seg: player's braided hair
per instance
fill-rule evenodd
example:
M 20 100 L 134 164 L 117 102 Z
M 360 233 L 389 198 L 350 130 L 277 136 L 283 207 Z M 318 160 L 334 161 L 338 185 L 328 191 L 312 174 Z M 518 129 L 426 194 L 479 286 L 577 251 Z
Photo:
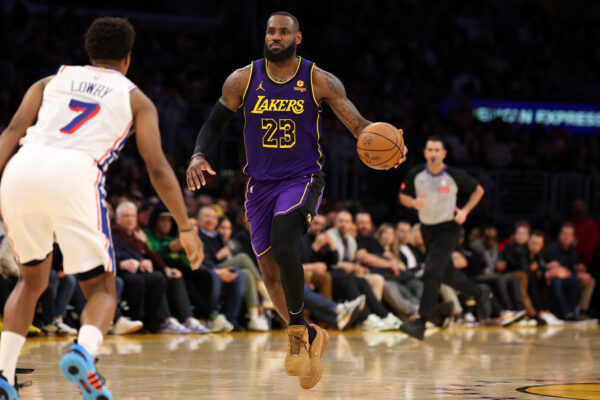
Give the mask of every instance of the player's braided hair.
M 129 21 L 123 18 L 111 17 L 102 17 L 94 20 L 88 29 L 85 35 L 85 49 L 89 57 L 99 60 L 120 60 L 126 57 L 132 50 L 135 37 L 135 32 L 133 27 Z

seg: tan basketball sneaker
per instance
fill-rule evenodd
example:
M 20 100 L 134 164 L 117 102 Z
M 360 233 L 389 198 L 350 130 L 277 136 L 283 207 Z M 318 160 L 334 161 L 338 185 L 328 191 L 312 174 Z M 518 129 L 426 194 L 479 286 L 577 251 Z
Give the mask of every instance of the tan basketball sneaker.
M 285 360 L 285 370 L 288 376 L 298 376 L 308 371 L 310 363 L 309 353 L 308 352 L 309 343 L 308 329 L 303 325 L 293 325 L 287 327 L 288 341 L 288 348 Z
M 299 382 L 301 387 L 305 389 L 309 389 L 315 386 L 319 381 L 322 375 L 321 358 L 327 348 L 329 341 L 328 332 L 316 325 L 312 324 L 311 325 L 316 331 L 316 335 L 311 345 L 310 344 L 309 355 L 310 359 L 309 368 L 307 372 L 299 376 Z

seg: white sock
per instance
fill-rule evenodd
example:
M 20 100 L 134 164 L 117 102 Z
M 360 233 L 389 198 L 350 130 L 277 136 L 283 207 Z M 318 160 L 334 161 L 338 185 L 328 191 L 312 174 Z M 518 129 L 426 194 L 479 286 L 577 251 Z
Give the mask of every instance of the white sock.
M 95 357 L 97 355 L 99 346 L 100 346 L 103 340 L 103 336 L 100 330 L 96 326 L 92 325 L 83 325 L 79 331 L 77 342 L 81 346 L 88 351 L 91 355 Z
M 15 374 L 16 365 L 23 345 L 24 345 L 26 338 L 23 336 L 13 332 L 7 331 L 2 331 L 0 338 L 0 367 L 9 384 L 14 386 Z

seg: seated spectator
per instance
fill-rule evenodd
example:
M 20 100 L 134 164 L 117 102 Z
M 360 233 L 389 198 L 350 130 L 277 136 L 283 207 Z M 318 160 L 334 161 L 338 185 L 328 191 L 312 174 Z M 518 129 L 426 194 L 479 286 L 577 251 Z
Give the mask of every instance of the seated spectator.
M 216 228 L 218 224 L 217 214 L 212 206 L 203 206 L 199 212 L 198 219 L 200 230 L 199 235 L 204 244 L 205 257 L 202 268 L 207 268 L 210 273 L 213 285 L 212 289 L 211 306 L 215 310 L 211 313 L 209 325 L 212 331 L 215 326 L 225 325 L 227 331 L 234 329 L 239 329 L 238 319 L 243 299 L 247 289 L 246 282 L 246 274 L 242 270 L 231 265 L 220 265 L 230 254 L 230 250 L 224 246 L 223 240 Z M 223 314 L 219 314 L 221 297 L 224 301 Z
M 251 268 L 250 272 L 254 275 L 256 282 L 256 288 L 262 299 L 262 304 L 265 309 L 276 310 L 271 300 L 259 270 L 255 261 L 256 259 L 253 253 L 248 254 L 243 250 L 243 246 L 238 240 L 232 239 L 233 224 L 229 218 L 223 217 L 219 223 L 218 230 L 221 235 L 226 246 L 230 249 L 233 256 L 243 257 L 252 261 L 252 263 L 248 262 L 243 263 Z M 247 255 L 247 258 L 242 256 L 241 254 Z
M 483 238 L 473 242 L 470 246 L 467 244 L 459 245 L 458 251 L 466 257 L 469 261 L 468 266 L 465 272 L 470 278 L 479 283 L 487 284 L 491 288 L 495 298 L 500 304 L 502 309 L 500 317 L 502 325 L 506 325 L 515 321 L 520 318 L 525 314 L 519 282 L 518 278 L 514 275 L 510 274 L 496 273 L 496 266 L 499 260 L 498 243 L 498 230 L 493 226 L 488 226 L 484 228 Z M 461 243 L 464 243 L 464 230 L 461 237 Z
M 143 322 L 138 320 L 136 321 L 132 320 L 128 317 L 122 315 L 120 307 L 120 300 L 121 300 L 124 287 L 124 281 L 119 276 L 115 276 L 117 306 L 115 309 L 115 314 L 113 320 L 113 324 L 109 330 L 108 334 L 120 335 L 131 334 L 140 330 L 144 327 Z M 86 303 L 85 297 L 78 284 L 74 292 L 71 302 L 75 312 L 80 316 Z
M 374 228 L 370 214 L 365 212 L 359 212 L 356 216 L 356 221 L 357 235 L 356 239 L 357 245 L 357 252 L 356 256 L 361 262 L 361 263 L 372 271 L 381 275 L 385 278 L 399 277 L 402 264 L 400 260 L 396 258 L 388 258 L 384 257 L 384 249 L 374 235 Z
M 63 256 L 57 243 L 53 243 L 52 266 L 48 286 L 51 292 L 51 297 L 54 301 L 53 308 L 53 318 L 51 324 L 42 325 L 42 330 L 58 334 L 77 335 L 77 330 L 65 323 L 63 319 L 66 317 L 67 307 L 71 300 L 78 284 L 74 275 L 68 275 L 63 272 Z
M 338 303 L 326 298 L 315 292 L 305 285 L 304 288 L 304 298 L 305 308 L 309 311 L 311 315 L 319 321 L 325 322 L 335 327 L 341 331 L 352 327 L 359 318 L 362 310 L 365 304 L 365 296 L 361 295 L 352 301 L 346 301 L 343 303 Z
M 176 228 L 172 215 L 162 203 L 158 203 L 154 208 L 149 218 L 148 227 L 145 231 L 147 238 L 148 247 L 160 257 L 165 264 L 177 269 L 184 278 L 183 280 L 187 290 L 189 287 L 187 280 L 187 272 L 191 271 L 190 262 L 177 235 Z M 205 299 L 201 296 L 189 296 L 190 301 L 196 308 L 200 309 L 207 308 Z M 195 326 L 198 333 L 207 333 L 209 330 L 198 321 L 199 326 Z M 208 273 L 203 278 L 208 279 Z M 195 224 L 190 223 L 193 229 Z
M 529 275 L 529 294 L 534 307 L 537 311 L 537 315 L 533 318 L 539 326 L 547 325 L 560 325 L 564 323 L 550 312 L 550 296 L 547 281 L 547 265 L 544 257 L 545 233 L 540 230 L 533 230 L 527 244 L 527 255 L 524 259 L 522 269 L 527 271 Z
M 587 213 L 585 201 L 578 199 L 573 202 L 572 217 L 565 222 L 572 224 L 575 230 L 575 234 L 577 241 L 575 248 L 580 263 L 586 264 L 590 263 L 595 252 L 600 244 L 600 231 L 596 222 Z
M 407 271 L 406 265 L 402 261 L 400 255 L 399 245 L 395 234 L 393 225 L 385 223 L 378 228 L 376 233 L 376 237 L 383 251 L 383 257 L 393 260 L 397 260 L 400 266 L 398 271 L 398 275 L 386 278 L 384 289 L 384 300 L 397 314 L 408 319 L 412 315 L 417 315 L 421 295 L 423 288 L 423 283 L 420 279 L 415 279 L 411 272 Z
M 242 252 L 246 254 L 251 258 L 255 259 L 256 257 L 251 244 L 250 227 L 249 222 L 245 215 L 245 211 L 239 211 L 236 216 L 235 222 L 236 222 L 233 232 L 234 232 L 230 241 L 232 245 L 235 245 L 238 250 L 238 252 Z
M 263 299 L 263 306 L 266 305 L 265 309 L 275 309 L 267 290 L 254 257 L 251 257 L 241 251 L 236 242 L 231 241 L 232 231 L 232 225 L 231 220 L 225 216 L 219 220 L 219 224 L 217 230 L 221 236 L 225 247 L 230 253 L 219 265 L 226 267 L 230 265 L 237 267 L 242 270 L 246 277 L 246 288 L 244 293 L 246 306 L 248 310 L 250 317 L 248 328 L 255 331 L 264 331 L 268 330 L 268 322 L 264 314 L 260 312 L 259 307 L 258 293 Z M 225 254 L 228 251 L 224 250 Z
M 406 266 L 406 272 L 411 274 L 413 278 L 421 279 L 425 265 L 424 261 L 425 257 L 424 253 L 412 244 L 411 238 L 413 230 L 410 222 L 403 220 L 397 224 L 395 233 L 399 252 L 400 259 Z M 420 229 L 414 231 L 418 233 L 422 243 L 422 238 L 420 235 Z M 420 293 L 418 296 L 420 298 L 422 294 L 422 283 Z
M 206 333 L 206 328 L 202 326 L 198 320 L 193 318 L 191 306 L 181 272 L 175 268 L 168 267 L 158 255 L 150 250 L 147 244 L 147 236 L 138 227 L 136 206 L 130 202 L 123 202 L 116 208 L 116 223 L 112 228 L 112 232 L 119 275 L 124 281 L 124 296 L 127 300 L 132 318 L 136 320 L 142 320 L 145 326 L 152 331 L 159 330 L 164 333 L 178 333 L 183 334 L 193 332 Z M 184 321 L 185 326 L 172 316 L 169 305 L 175 308 L 179 318 Z
M 558 309 L 560 318 L 571 321 L 579 320 L 578 315 L 580 310 L 584 312 L 588 310 L 595 285 L 595 281 L 587 271 L 586 265 L 578 262 L 578 255 L 574 247 L 575 237 L 575 229 L 573 225 L 569 223 L 565 223 L 561 229 L 557 241 L 549 245 L 546 254 L 547 268 L 546 277 L 550 280 L 552 293 Z M 581 296 L 578 295 L 581 288 Z
M 371 272 L 357 262 L 356 257 L 357 247 L 356 240 L 351 234 L 352 224 L 352 215 L 347 211 L 343 210 L 336 213 L 336 222 L 335 226 L 326 231 L 333 241 L 335 249 L 338 254 L 338 263 L 332 266 L 330 272 L 333 278 L 333 298 L 355 299 L 363 293 L 366 298 L 366 303 L 361 316 L 364 330 L 394 330 L 398 324 L 397 317 L 387 311 L 375 295 L 369 284 L 364 277 Z M 378 279 L 383 280 L 381 276 L 377 275 Z
M 530 272 L 528 260 L 529 256 L 529 252 L 528 245 L 530 237 L 530 224 L 526 221 L 518 221 L 515 225 L 515 230 L 511 241 L 507 244 L 499 255 L 496 270 L 500 273 L 508 273 L 518 278 L 522 302 L 528 318 L 536 318 L 537 312 L 533 304 L 529 294 L 529 282 Z
M 20 273 L 18 264 L 10 243 L 6 236 L 7 234 L 6 229 L 1 219 L 0 220 L 0 283 L 2 292 L 2 306 L 0 312 L 3 312 L 5 303 L 10 293 L 16 285 Z M 28 336 L 36 336 L 42 334 L 42 332 L 39 328 L 32 324 L 29 328 L 28 332 Z
M 306 234 L 301 240 L 299 247 L 299 257 L 304 270 L 305 284 L 329 300 L 333 299 L 333 277 L 328 271 L 328 267 L 337 262 L 337 253 L 333 251 L 334 247 L 333 242 L 330 236 L 322 231 L 326 220 L 323 215 L 316 215 L 308 229 Z
M 314 216 L 313 220 L 307 231 L 307 234 L 302 238 L 300 246 L 300 258 L 303 263 L 312 263 L 321 262 L 325 264 L 328 270 L 332 266 L 337 264 L 338 260 L 338 254 L 335 250 L 335 246 L 331 237 L 331 236 L 324 232 L 326 225 L 326 216 L 319 214 Z
M 545 239 L 544 231 L 536 230 L 529 234 L 528 226 L 520 223 L 515 234 L 515 243 L 521 243 L 525 236 L 529 236 L 525 245 L 518 244 L 522 247 L 513 246 L 513 253 L 507 255 L 506 258 L 507 269 L 510 269 L 510 273 L 517 274 L 521 285 L 526 284 L 526 291 L 523 297 L 525 303 L 525 298 L 528 299 L 529 305 L 525 305 L 527 316 L 538 326 L 549 325 L 560 325 L 562 322 L 549 312 L 550 304 L 550 299 L 546 276 L 546 263 L 543 253 Z M 520 232 L 517 231 L 524 227 L 528 229 Z M 505 251 L 510 249 L 510 245 L 506 246 Z

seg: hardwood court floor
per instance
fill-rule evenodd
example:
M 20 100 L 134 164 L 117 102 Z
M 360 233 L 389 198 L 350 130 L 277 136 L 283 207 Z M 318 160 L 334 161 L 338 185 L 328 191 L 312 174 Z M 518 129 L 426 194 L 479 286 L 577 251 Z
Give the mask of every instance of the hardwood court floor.
M 302 400 L 323 399 L 468 399 L 542 399 L 547 398 L 600 399 L 600 329 L 596 325 L 553 328 L 509 328 L 450 329 L 433 333 L 422 344 L 398 332 L 378 333 L 332 333 L 331 341 L 323 361 L 325 371 L 321 382 L 312 390 L 302 390 L 297 383 L 297 378 L 285 376 L 283 362 L 286 340 L 283 332 L 225 334 L 201 336 L 137 335 L 107 337 L 100 356 L 99 371 L 107 378 L 115 399 L 147 400 L 152 399 L 298 399 Z M 22 399 L 80 399 L 75 386 L 63 378 L 58 368 L 58 360 L 70 345 L 72 338 L 30 338 L 25 347 L 18 366 L 37 368 L 33 374 L 22 378 L 33 381 L 33 385 L 20 390 Z

